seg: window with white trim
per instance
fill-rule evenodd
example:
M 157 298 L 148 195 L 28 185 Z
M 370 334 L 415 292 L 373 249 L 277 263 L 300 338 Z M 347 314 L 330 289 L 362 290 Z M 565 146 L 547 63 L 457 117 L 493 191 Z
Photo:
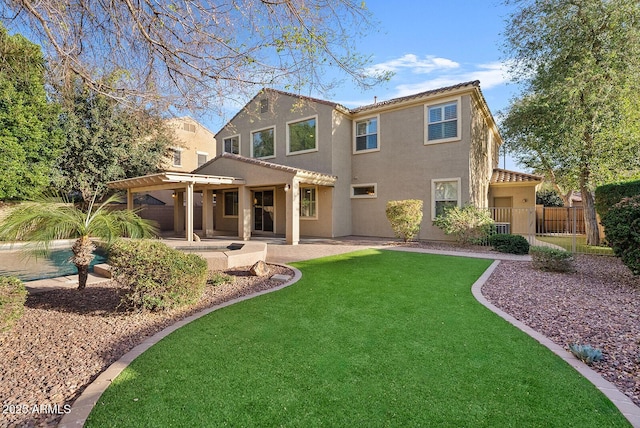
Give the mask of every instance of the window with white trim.
M 181 167 L 182 165 L 181 158 L 182 160 L 182 150 L 180 149 L 172 149 L 173 151 L 173 166 Z
M 240 137 L 241 136 L 238 135 L 230 137 L 224 139 L 223 142 L 223 151 L 227 153 L 238 154 L 240 153 Z
M 351 185 L 351 198 L 357 199 L 358 198 L 377 198 L 377 184 L 373 183 L 371 184 L 365 184 Z
M 314 117 L 299 121 L 287 123 L 287 154 L 293 154 L 317 151 L 317 135 L 316 118 Z
M 274 140 L 275 132 L 274 128 L 269 128 L 263 130 L 252 132 L 252 157 L 256 158 L 275 157 L 275 151 Z
M 223 200 L 224 204 L 223 211 L 224 217 L 238 217 L 238 191 L 227 191 L 223 193 Z
M 460 138 L 458 107 L 458 100 L 427 107 L 427 143 L 432 142 L 443 142 L 456 140 Z
M 197 152 L 197 166 L 198 168 L 205 164 L 207 162 L 208 154 L 204 152 Z
M 300 186 L 300 219 L 317 219 L 317 188 L 314 186 L 310 187 Z
M 378 117 L 373 117 L 368 119 L 360 120 L 355 122 L 355 137 L 354 152 L 361 152 L 379 149 L 378 138 Z
M 460 184 L 461 183 L 459 178 L 448 179 L 432 180 L 432 218 L 439 216 L 444 214 L 448 208 L 453 207 L 460 206 L 461 201 Z

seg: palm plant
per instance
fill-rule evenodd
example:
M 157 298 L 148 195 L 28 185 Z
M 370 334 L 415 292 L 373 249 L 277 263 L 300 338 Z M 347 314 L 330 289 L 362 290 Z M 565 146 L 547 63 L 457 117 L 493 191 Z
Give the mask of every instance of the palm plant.
M 52 241 L 59 239 L 77 239 L 72 247 L 73 255 L 70 260 L 78 268 L 78 290 L 85 289 L 90 264 L 94 257 L 95 244 L 94 240 L 98 240 L 107 247 L 116 239 L 120 237 L 143 238 L 153 236 L 157 230 L 149 221 L 139 217 L 135 211 L 125 210 L 110 210 L 105 207 L 109 204 L 118 201 L 118 197 L 114 194 L 97 207 L 95 203 L 95 195 L 85 210 L 76 207 L 71 201 L 59 198 L 50 198 L 37 201 L 24 203 L 10 212 L 0 225 L 0 239 L 8 241 L 27 241 L 32 244 L 26 248 L 42 254 L 48 252 Z

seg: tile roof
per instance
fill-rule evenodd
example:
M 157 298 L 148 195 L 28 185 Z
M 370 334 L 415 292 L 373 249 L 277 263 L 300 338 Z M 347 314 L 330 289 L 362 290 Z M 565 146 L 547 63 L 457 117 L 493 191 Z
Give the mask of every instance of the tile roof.
M 498 168 L 494 168 L 490 183 L 492 184 L 505 183 L 537 183 L 542 182 L 543 178 L 540 176 L 513 171 Z
M 479 79 L 474 81 L 466 82 L 446 87 L 439 88 L 415 94 L 379 102 L 372 104 L 359 107 L 350 110 L 351 113 L 356 113 L 399 103 L 443 93 L 449 92 L 458 89 L 469 87 L 475 87 L 480 89 L 480 83 Z

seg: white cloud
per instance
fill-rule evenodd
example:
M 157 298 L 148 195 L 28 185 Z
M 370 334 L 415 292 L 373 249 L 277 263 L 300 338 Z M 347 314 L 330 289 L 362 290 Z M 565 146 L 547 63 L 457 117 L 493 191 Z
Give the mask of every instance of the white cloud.
M 444 58 L 429 55 L 422 59 L 420 59 L 416 54 L 406 54 L 399 58 L 373 65 L 368 69 L 372 73 L 378 73 L 391 72 L 396 73 L 402 70 L 407 70 L 417 74 L 427 74 L 437 70 L 454 69 L 460 66 L 457 62 Z
M 506 83 L 509 79 L 507 72 L 508 68 L 506 63 L 494 62 L 495 63 L 480 64 L 475 66 L 476 70 L 444 74 L 425 81 L 396 85 L 394 97 L 399 97 L 406 96 L 426 91 L 454 85 L 465 82 L 479 80 L 483 89 L 488 89 Z

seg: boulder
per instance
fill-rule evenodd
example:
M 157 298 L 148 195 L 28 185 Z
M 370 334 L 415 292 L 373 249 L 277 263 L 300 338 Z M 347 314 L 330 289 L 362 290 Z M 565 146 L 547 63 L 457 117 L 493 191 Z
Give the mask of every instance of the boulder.
M 250 274 L 254 276 L 267 276 L 269 273 L 269 269 L 266 263 L 265 262 L 260 260 L 261 261 L 256 262 L 250 269 Z

